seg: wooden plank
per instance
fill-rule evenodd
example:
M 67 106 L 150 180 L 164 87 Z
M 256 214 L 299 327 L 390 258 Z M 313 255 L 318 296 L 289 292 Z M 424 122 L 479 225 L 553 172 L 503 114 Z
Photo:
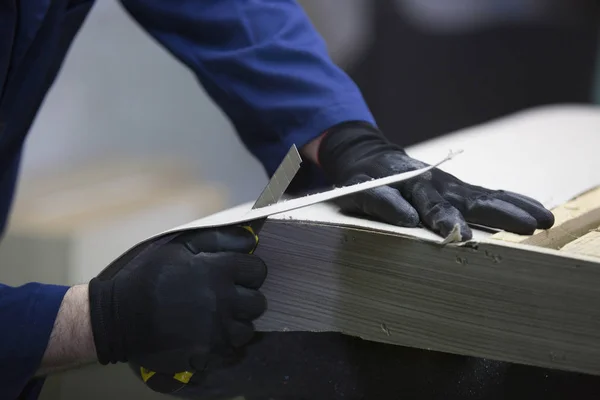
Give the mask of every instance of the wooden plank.
M 558 249 L 586 234 L 600 225 L 600 187 L 589 191 L 553 209 L 552 211 L 555 217 L 555 223 L 553 227 L 547 230 L 538 230 L 532 235 L 518 235 L 506 232 L 499 232 L 490 238 L 507 242 L 526 244 L 556 249 Z
M 445 246 L 412 237 L 315 223 L 269 220 L 265 226 L 257 252 L 267 263 L 270 272 L 263 289 L 269 301 L 269 309 L 256 325 L 261 330 L 337 331 L 374 341 L 538 366 L 595 374 L 600 373 L 600 264 L 588 258 L 567 256 L 557 251 L 495 241 L 462 245 Z
M 600 258 L 600 226 L 594 230 L 579 238 L 567 244 L 559 250 L 565 253 L 596 257 Z

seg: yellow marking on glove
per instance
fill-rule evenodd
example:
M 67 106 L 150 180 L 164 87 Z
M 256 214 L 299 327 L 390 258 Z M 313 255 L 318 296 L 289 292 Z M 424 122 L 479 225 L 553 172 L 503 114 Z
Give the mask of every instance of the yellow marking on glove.
M 258 244 L 259 238 L 257 234 L 256 234 L 251 226 L 247 225 L 248 226 L 243 226 L 243 228 L 250 232 L 255 238 L 255 242 L 256 242 L 254 247 L 250 252 L 249 254 L 253 254 Z
M 194 373 L 186 371 L 185 372 L 181 372 L 174 375 L 173 378 L 176 380 L 181 382 L 185 384 L 189 383 L 190 380 Z
M 146 382 L 156 373 L 153 371 L 151 371 L 143 367 L 140 367 L 140 373 L 142 378 L 144 382 Z

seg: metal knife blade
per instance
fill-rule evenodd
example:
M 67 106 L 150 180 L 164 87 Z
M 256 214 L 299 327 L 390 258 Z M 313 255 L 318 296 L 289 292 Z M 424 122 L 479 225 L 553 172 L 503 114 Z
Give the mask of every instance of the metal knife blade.
M 290 149 L 265 187 L 251 209 L 261 208 L 272 205 L 278 202 L 283 195 L 300 168 L 302 159 L 295 144 Z M 257 235 L 264 223 L 265 219 L 251 222 L 250 225 Z

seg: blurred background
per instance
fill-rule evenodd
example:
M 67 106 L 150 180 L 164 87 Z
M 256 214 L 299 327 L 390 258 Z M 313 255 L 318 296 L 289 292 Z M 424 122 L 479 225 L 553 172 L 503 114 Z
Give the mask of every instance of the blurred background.
M 223 113 L 210 100 L 188 70 L 151 39 L 131 20 L 116 0 L 98 1 L 76 40 L 58 78 L 36 120 L 28 140 L 14 214 L 7 236 L 0 247 L 0 264 L 12 267 L 1 270 L 0 281 L 16 285 L 30 280 L 72 284 L 86 281 L 133 243 L 168 227 L 256 198 L 267 179 L 258 161 L 247 153 Z M 332 58 L 356 80 L 383 131 L 396 143 L 406 146 L 534 106 L 558 103 L 600 103 L 600 31 L 599 2 L 592 0 L 300 0 L 328 44 Z M 160 398 L 139 387 L 122 368 L 92 368 L 51 379 L 45 390 L 44 398 L 123 398 L 143 393 L 146 398 Z
M 600 86 L 598 4 L 594 0 L 323 0 L 299 0 L 324 37 L 334 60 L 349 72 L 359 85 L 384 132 L 395 140 L 406 145 L 539 104 L 599 101 Z M 259 164 L 245 152 L 229 123 L 197 84 L 189 71 L 159 46 L 132 21 L 116 0 L 98 1 L 75 42 L 62 71 L 32 129 L 24 162 L 24 179 L 38 171 L 87 164 L 94 159 L 139 156 L 143 158 L 174 156 L 186 160 L 201 179 L 222 183 L 227 187 L 231 204 L 253 199 L 266 181 Z

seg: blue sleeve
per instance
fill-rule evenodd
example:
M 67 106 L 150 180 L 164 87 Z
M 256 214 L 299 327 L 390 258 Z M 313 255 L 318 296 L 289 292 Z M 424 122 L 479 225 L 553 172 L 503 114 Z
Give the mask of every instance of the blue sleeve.
M 32 392 L 39 392 L 41 380 L 34 379 L 34 375 L 38 369 L 47 345 L 60 305 L 68 287 L 35 283 L 29 283 L 19 287 L 11 287 L 0 283 L 0 368 L 1 372 L 0 377 L 0 397 L 9 399 L 24 398 L 35 398 Z
M 301 6 L 294 0 L 120 0 L 125 8 L 155 39 L 192 70 L 210 96 L 231 120 L 246 147 L 262 162 L 268 174 L 272 174 L 291 145 L 303 146 L 332 126 L 345 121 L 356 120 L 375 123 L 361 93 L 353 81 L 331 61 L 324 42 L 311 23 Z

